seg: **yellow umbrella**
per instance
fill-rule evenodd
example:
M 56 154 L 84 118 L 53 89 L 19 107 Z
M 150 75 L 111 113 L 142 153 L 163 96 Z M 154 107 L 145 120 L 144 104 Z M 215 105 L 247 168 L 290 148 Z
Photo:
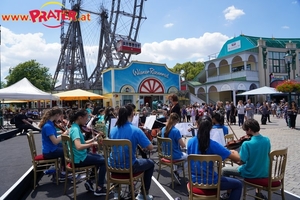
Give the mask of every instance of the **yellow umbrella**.
M 57 96 L 61 99 L 59 100 L 89 100 L 104 99 L 105 97 L 101 95 L 90 92 L 84 90 L 78 89 L 74 89 L 76 90 L 65 91 L 67 92 L 62 92 L 54 94 L 53 95 Z

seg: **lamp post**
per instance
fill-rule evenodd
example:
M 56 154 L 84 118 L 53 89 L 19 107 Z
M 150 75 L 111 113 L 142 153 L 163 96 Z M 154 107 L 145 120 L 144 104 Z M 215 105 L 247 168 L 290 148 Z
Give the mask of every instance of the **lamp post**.
M 290 51 L 287 53 L 286 53 L 285 57 L 284 55 L 285 62 L 287 69 L 288 76 L 288 80 L 290 80 L 290 65 L 292 62 L 293 57 L 290 53 Z M 291 92 L 288 93 L 288 97 L 289 107 L 291 104 Z

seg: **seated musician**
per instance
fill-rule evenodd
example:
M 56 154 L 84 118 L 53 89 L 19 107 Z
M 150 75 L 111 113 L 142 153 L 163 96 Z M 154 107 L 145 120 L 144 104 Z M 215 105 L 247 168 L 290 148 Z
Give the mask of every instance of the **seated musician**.
M 221 156 L 222 160 L 229 158 L 235 162 L 239 162 L 240 160 L 239 154 L 233 150 L 230 151 L 217 142 L 210 139 L 210 132 L 212 128 L 212 119 L 207 115 L 198 118 L 198 132 L 196 137 L 192 137 L 188 142 L 187 153 L 190 154 L 215 154 Z M 226 190 L 231 189 L 231 194 L 229 198 L 231 200 L 236 200 L 240 199 L 242 191 L 242 183 L 240 180 L 233 178 L 221 176 L 221 181 L 220 190 Z M 207 173 L 204 168 L 202 173 Z M 192 173 L 192 178 L 196 180 Z M 202 175 L 205 177 L 208 175 L 204 174 Z M 217 178 L 219 176 L 213 176 Z M 216 182 L 219 180 L 213 180 Z
M 147 195 L 145 199 L 149 200 L 153 199 L 153 196 L 149 194 L 154 167 L 154 163 L 152 160 L 143 158 L 136 158 L 136 150 L 139 144 L 143 149 L 152 150 L 153 146 L 142 130 L 135 126 L 131 124 L 134 114 L 134 109 L 132 105 L 127 105 L 119 109 L 119 118 L 117 119 L 116 126 L 111 129 L 110 136 L 111 139 L 127 139 L 131 141 L 132 145 L 132 153 L 133 173 L 144 172 L 144 182 L 146 193 Z M 144 195 L 141 191 L 135 199 L 144 199 Z M 124 158 L 128 160 L 128 157 Z
M 71 111 L 69 114 L 69 118 L 71 125 L 70 133 L 70 137 L 72 141 L 72 148 L 73 150 L 75 167 L 82 167 L 86 166 L 95 165 L 98 169 L 98 186 L 94 191 L 93 184 L 89 179 L 85 184 L 85 186 L 88 191 L 93 191 L 95 196 L 99 196 L 106 195 L 106 189 L 104 186 L 106 171 L 105 160 L 103 156 L 98 154 L 88 153 L 86 150 L 94 146 L 98 146 L 97 139 L 99 135 L 89 140 L 85 141 L 83 134 L 81 130 L 80 126 L 84 126 L 88 120 L 88 112 L 84 109 L 76 111 Z
M 171 113 L 167 122 L 166 126 L 162 129 L 161 133 L 161 137 L 166 138 L 170 138 L 172 141 L 172 147 L 173 159 L 176 160 L 187 160 L 187 154 L 181 151 L 180 147 L 185 149 L 186 145 L 183 140 L 179 130 L 174 126 L 180 121 L 180 118 L 178 114 L 176 113 Z M 174 176 L 176 181 L 181 185 L 181 183 L 179 179 L 179 173 L 183 170 L 179 169 L 176 169 L 177 167 L 178 166 L 174 165 L 175 169 L 174 168 L 173 170 Z M 187 167 L 187 161 L 185 164 L 185 167 Z
M 65 167 L 65 165 L 63 149 L 61 142 L 61 137 L 58 136 L 56 128 L 54 123 L 55 123 L 60 119 L 63 114 L 63 110 L 57 107 L 54 107 L 54 108 L 47 110 L 42 117 L 39 126 L 41 128 L 42 140 L 42 152 L 45 159 L 50 159 L 61 158 L 61 167 L 62 165 L 61 171 L 64 171 Z M 66 130 L 61 134 L 68 134 L 69 132 L 70 131 Z M 65 178 L 61 177 L 59 177 L 63 179 Z
M 241 161 L 238 164 L 242 166 L 226 167 L 222 168 L 222 176 L 237 176 L 245 178 L 267 178 L 269 174 L 269 155 L 271 147 L 270 141 L 268 137 L 263 136 L 259 133 L 260 129 L 259 123 L 254 119 L 247 119 L 243 125 L 243 129 L 246 133 L 248 135 L 252 136 L 251 140 L 243 142 L 239 152 L 240 157 Z M 226 200 L 229 195 L 230 197 L 230 191 L 221 195 L 221 197 Z M 261 193 L 255 195 L 266 199 L 266 197 Z
M 20 113 L 16 116 L 15 120 L 15 124 L 16 128 L 17 128 L 21 129 L 21 133 L 22 131 L 24 132 L 20 134 L 26 134 L 28 131 L 28 129 L 32 129 L 34 131 L 41 131 L 41 130 L 32 125 L 33 121 L 33 119 L 29 118 L 25 115 L 26 111 L 24 108 L 21 108 Z
M 213 112 L 212 117 L 213 127 L 211 128 L 222 129 L 225 136 L 226 135 L 229 133 L 228 130 L 228 126 L 227 128 L 224 124 L 224 115 L 223 115 L 219 112 L 215 112 L 217 111 Z

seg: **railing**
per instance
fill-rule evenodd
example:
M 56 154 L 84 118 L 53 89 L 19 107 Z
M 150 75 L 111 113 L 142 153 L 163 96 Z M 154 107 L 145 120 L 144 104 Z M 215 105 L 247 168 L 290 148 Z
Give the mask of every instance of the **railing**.
M 217 76 L 209 77 L 207 79 L 207 83 L 212 82 L 228 80 L 237 78 L 246 77 L 246 80 L 251 81 L 259 81 L 258 75 L 258 71 L 237 71 L 239 72 L 234 72 L 230 74 L 225 74 Z
M 191 93 L 190 94 L 190 103 L 192 104 L 197 103 L 201 104 L 206 102 L 206 101 L 199 98 L 195 95 Z M 204 99 L 206 99 L 205 97 Z

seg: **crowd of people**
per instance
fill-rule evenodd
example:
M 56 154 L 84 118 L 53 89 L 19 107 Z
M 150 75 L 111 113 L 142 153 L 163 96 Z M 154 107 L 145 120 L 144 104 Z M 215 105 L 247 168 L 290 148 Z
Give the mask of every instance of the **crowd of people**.
M 134 104 L 128 104 L 124 106 L 112 108 L 92 107 L 92 103 L 87 103 L 84 109 L 65 111 L 61 108 L 55 107 L 46 111 L 42 117 L 39 126 L 42 136 L 42 151 L 45 158 L 62 158 L 61 172 L 64 172 L 63 153 L 61 142 L 61 137 L 57 133 L 55 126 L 55 122 L 67 119 L 70 128 L 60 134 L 69 135 L 72 141 L 72 148 L 74 155 L 74 162 L 76 167 L 92 165 L 96 165 L 98 169 L 98 185 L 94 188 L 92 180 L 88 180 L 85 184 L 87 191 L 93 191 L 96 196 L 106 195 L 105 179 L 106 175 L 105 162 L 112 163 L 113 156 L 106 159 L 101 155 L 89 151 L 89 149 L 97 145 L 96 139 L 99 135 L 91 137 L 87 137 L 80 127 L 86 125 L 91 119 L 98 123 L 109 124 L 111 118 L 116 118 L 116 124 L 108 132 L 107 137 L 111 139 L 127 139 L 131 141 L 132 145 L 132 153 L 133 173 L 144 172 L 144 182 L 147 200 L 153 199 L 153 197 L 149 192 L 151 185 L 151 179 L 154 169 L 154 161 L 146 157 L 138 158 L 136 151 L 139 148 L 150 150 L 154 148 L 152 142 L 146 135 L 142 129 L 132 124 L 134 116 L 139 112 L 140 120 L 145 116 L 153 114 L 166 119 L 165 127 L 161 129 L 159 137 L 171 138 L 173 146 L 169 150 L 173 152 L 173 159 L 186 161 L 189 154 L 215 154 L 220 155 L 223 160 L 230 158 L 236 165 L 233 167 L 225 167 L 222 169 L 221 184 L 221 190 L 227 191 L 222 193 L 220 199 L 240 199 L 242 191 L 242 184 L 241 180 L 235 177 L 250 178 L 264 178 L 268 177 L 269 164 L 268 159 L 271 147 L 270 140 L 260 133 L 260 123 L 254 119 L 254 114 L 258 112 L 262 113 L 262 119 L 267 117 L 280 106 L 287 111 L 288 124 L 291 128 L 295 128 L 295 119 L 297 115 L 298 109 L 294 101 L 290 106 L 285 102 L 275 107 L 272 103 L 265 102 L 258 107 L 253 104 L 249 98 L 245 104 L 240 100 L 236 106 L 231 102 L 224 102 L 218 101 L 215 106 L 204 104 L 200 106 L 197 105 L 185 106 L 180 107 L 177 95 L 173 94 L 169 96 L 170 105 L 165 107 L 158 106 L 156 110 L 152 110 L 148 103 L 139 110 L 137 110 Z M 232 124 L 238 124 L 251 139 L 242 143 L 239 151 L 233 150 L 229 150 L 218 142 L 210 139 L 210 134 L 212 129 L 222 129 L 225 137 L 229 132 L 228 127 L 224 125 L 225 120 Z M 183 141 L 182 135 L 175 125 L 180 122 L 193 122 L 197 128 L 198 132 L 189 140 L 187 144 Z M 175 166 L 173 172 L 176 182 L 181 185 L 180 174 L 182 171 L 179 167 Z M 135 199 L 145 199 L 141 191 Z M 265 196 L 257 191 L 256 195 L 265 199 Z M 212 171 L 207 171 L 204 168 L 204 173 L 217 173 Z M 186 153 L 182 152 L 183 147 L 187 149 Z M 196 181 L 196 177 L 192 174 L 193 181 Z M 238 122 L 235 121 L 236 117 L 238 117 Z M 124 160 L 128 159 L 128 157 L 124 157 Z

